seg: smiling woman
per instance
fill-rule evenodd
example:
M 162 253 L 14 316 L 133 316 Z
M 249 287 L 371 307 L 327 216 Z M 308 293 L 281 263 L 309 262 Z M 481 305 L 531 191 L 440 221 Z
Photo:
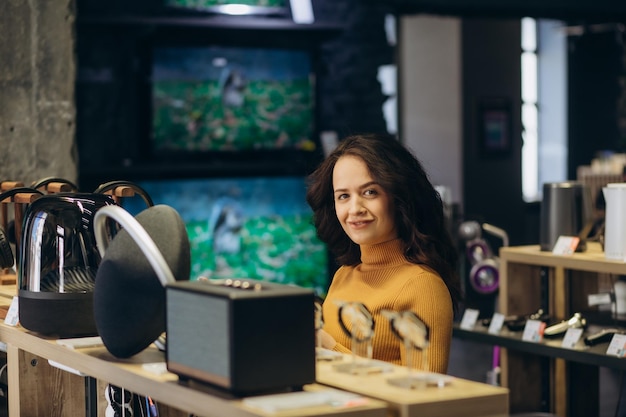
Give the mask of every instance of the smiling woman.
M 335 201 L 335 209 L 337 217 L 343 229 L 353 242 L 360 245 L 380 243 L 394 239 L 397 235 L 394 220 L 392 203 L 386 191 L 374 181 L 365 162 L 359 157 L 347 155 L 338 159 L 333 174 L 333 182 Z
M 340 327 L 339 308 L 342 302 L 360 302 L 370 311 L 376 325 L 372 342 L 372 358 L 398 364 L 424 363 L 421 352 L 416 352 L 417 357 L 409 357 L 383 316 L 383 311 L 412 312 L 427 325 L 429 336 L 428 370 L 443 373 L 447 371 L 454 315 L 461 296 L 460 284 L 456 269 L 458 259 L 455 247 L 445 226 L 442 201 L 419 161 L 395 138 L 385 135 L 358 135 L 345 138 L 311 175 L 306 198 L 314 213 L 314 221 L 319 238 L 326 242 L 341 266 L 336 272 L 323 305 L 324 328 L 317 332 L 322 347 L 345 353 L 351 352 L 351 339 Z

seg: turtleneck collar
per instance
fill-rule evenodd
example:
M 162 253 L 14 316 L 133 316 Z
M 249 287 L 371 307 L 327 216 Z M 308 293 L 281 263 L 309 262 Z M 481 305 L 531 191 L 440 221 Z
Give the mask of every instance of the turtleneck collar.
M 361 245 L 361 261 L 362 263 L 360 267 L 363 270 L 385 268 L 394 265 L 402 264 L 407 262 L 403 252 L 403 243 L 401 239 L 397 238 L 383 243 L 371 245 Z

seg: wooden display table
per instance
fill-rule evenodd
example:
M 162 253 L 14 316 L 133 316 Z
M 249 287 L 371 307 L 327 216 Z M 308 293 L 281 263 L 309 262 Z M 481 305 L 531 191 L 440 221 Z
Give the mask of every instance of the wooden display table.
M 166 371 L 162 373 L 151 371 L 164 366 L 164 354 L 154 347 L 150 347 L 129 359 L 123 360 L 113 357 L 103 346 L 72 349 L 58 344 L 56 340 L 50 340 L 28 333 L 22 329 L 0 324 L 0 338 L 7 346 L 7 354 L 9 378 L 9 415 L 14 416 L 46 415 L 51 416 L 77 416 L 85 413 L 85 377 L 58 369 L 58 364 L 98 380 L 98 415 L 103 415 L 107 404 L 103 401 L 104 383 L 110 383 L 142 396 L 149 396 L 160 405 L 166 405 L 172 408 L 159 416 L 177 415 L 186 417 L 190 413 L 197 416 L 236 417 L 271 416 L 292 417 L 305 416 L 356 416 L 385 417 L 387 407 L 384 402 L 372 399 L 353 407 L 335 407 L 326 405 L 269 413 L 247 407 L 242 404 L 242 400 L 222 391 L 214 390 L 204 385 L 180 383 L 176 375 Z M 316 384 L 310 384 L 304 389 L 316 391 L 329 388 Z M 50 366 L 47 360 L 53 361 L 56 366 Z M 175 410 L 185 411 L 180 413 Z
M 390 364 L 386 364 L 379 373 L 363 374 L 355 374 L 337 370 L 337 365 L 348 363 L 353 359 L 346 354 L 340 361 L 328 362 L 318 362 L 317 369 L 317 379 L 319 383 L 354 392 L 370 397 L 380 399 L 388 403 L 393 416 L 406 417 L 416 417 L 420 416 L 437 417 L 451 416 L 460 417 L 485 417 L 508 416 L 508 389 L 445 375 L 441 375 L 441 379 L 447 381 L 443 386 L 429 386 L 411 389 L 392 385 L 388 380 L 401 380 L 406 379 L 408 372 L 406 368 Z
M 333 371 L 337 362 L 319 362 L 317 370 L 317 383 L 305 386 L 305 391 L 342 390 L 361 394 L 363 401 L 340 405 L 321 405 L 275 412 L 267 412 L 246 406 L 246 399 L 236 398 L 229 394 L 202 384 L 190 382 L 180 382 L 177 376 L 165 370 L 164 354 L 153 346 L 128 359 L 115 358 L 101 345 L 71 348 L 60 343 L 57 339 L 45 338 L 27 331 L 19 326 L 10 326 L 1 321 L 0 326 L 0 341 L 6 345 L 8 372 L 9 415 L 14 416 L 104 416 L 106 407 L 104 392 L 108 382 L 141 396 L 149 396 L 159 405 L 159 417 L 187 417 L 191 415 L 209 417 L 303 417 L 307 416 L 360 417 L 409 417 L 413 416 L 498 417 L 508 416 L 508 389 L 446 376 L 452 381 L 443 388 L 430 387 L 419 391 L 390 386 L 385 378 L 404 375 L 404 368 L 386 364 L 394 372 L 359 376 Z M 15 293 L 15 287 L 3 286 L 0 290 L 0 307 L 6 308 Z

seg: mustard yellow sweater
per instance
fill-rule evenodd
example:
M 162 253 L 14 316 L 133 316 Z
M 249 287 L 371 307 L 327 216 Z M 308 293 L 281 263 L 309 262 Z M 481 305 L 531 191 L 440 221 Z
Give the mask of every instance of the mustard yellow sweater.
M 361 246 L 361 264 L 354 267 L 342 266 L 336 272 L 323 305 L 324 329 L 338 341 L 333 350 L 350 354 L 350 339 L 340 327 L 338 315 L 339 307 L 335 301 L 357 301 L 363 303 L 371 312 L 375 322 L 373 341 L 373 358 L 406 366 L 407 360 L 400 341 L 392 332 L 389 320 L 381 315 L 381 310 L 385 309 L 399 312 L 407 310 L 413 311 L 429 328 L 428 364 L 431 371 L 442 373 L 447 373 L 453 322 L 453 308 L 450 294 L 442 278 L 430 268 L 408 262 L 402 252 L 400 239 L 369 246 Z M 421 353 L 414 360 L 421 364 Z

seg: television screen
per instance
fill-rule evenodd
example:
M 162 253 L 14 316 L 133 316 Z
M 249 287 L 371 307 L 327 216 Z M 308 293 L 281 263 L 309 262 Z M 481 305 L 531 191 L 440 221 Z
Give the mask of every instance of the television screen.
M 314 151 L 316 146 L 313 140 L 314 107 L 314 82 L 310 53 L 303 50 L 287 49 L 225 47 L 159 47 L 154 49 L 152 71 L 152 149 L 167 155 L 177 151 L 192 153 L 212 151 L 229 152 L 287 149 L 292 150 Z
M 328 256 L 326 247 L 317 237 L 312 221 L 312 212 L 305 200 L 305 177 L 265 177 L 243 178 L 234 178 L 182 179 L 137 181 L 138 185 L 145 189 L 156 204 L 166 204 L 176 209 L 184 220 L 191 245 L 192 280 L 202 276 L 212 279 L 227 278 L 249 278 L 286 284 L 293 284 L 314 289 L 317 294 L 325 295 L 328 284 Z M 134 215 L 145 208 L 145 204 L 139 199 L 128 199 L 123 202 L 124 207 Z

